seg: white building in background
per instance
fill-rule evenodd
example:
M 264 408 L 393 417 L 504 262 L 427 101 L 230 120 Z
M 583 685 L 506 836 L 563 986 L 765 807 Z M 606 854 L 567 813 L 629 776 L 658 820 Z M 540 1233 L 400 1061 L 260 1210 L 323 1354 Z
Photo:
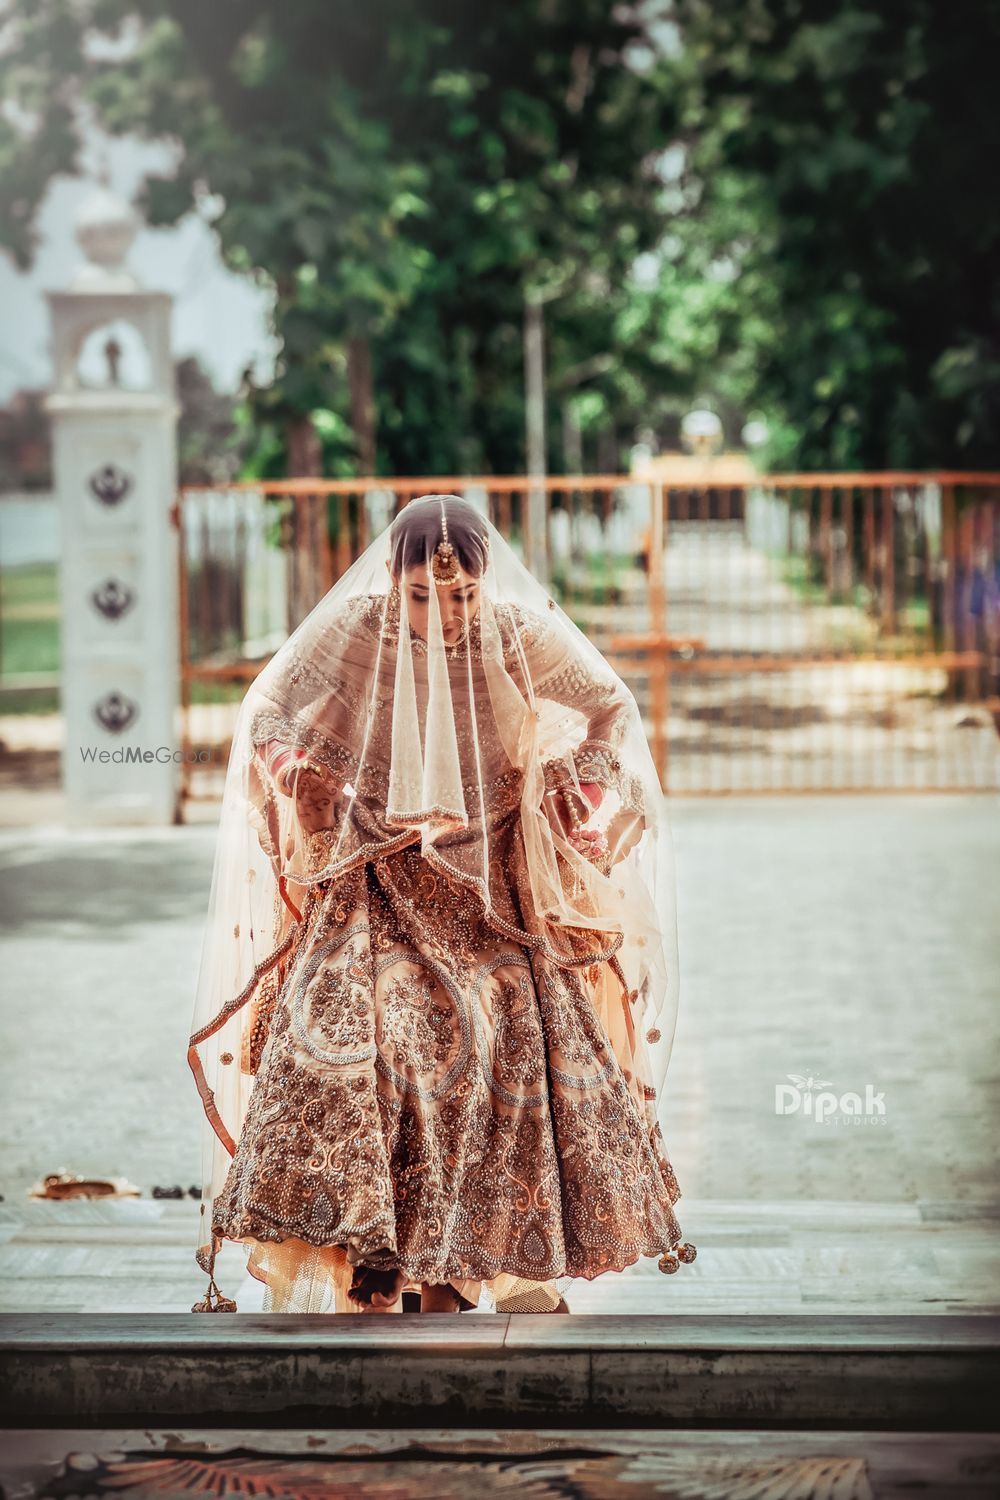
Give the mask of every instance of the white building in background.
M 61 694 L 66 730 L 62 765 L 68 821 L 75 824 L 170 823 L 176 819 L 179 785 L 175 729 L 179 689 L 177 548 L 171 513 L 177 482 L 176 435 L 177 418 L 170 333 L 171 296 L 142 287 L 124 263 L 138 228 L 133 210 L 103 186 L 86 201 L 77 216 L 76 237 L 87 258 L 66 290 L 48 292 L 56 379 L 46 405 L 52 424 L 53 466 L 60 521 Z

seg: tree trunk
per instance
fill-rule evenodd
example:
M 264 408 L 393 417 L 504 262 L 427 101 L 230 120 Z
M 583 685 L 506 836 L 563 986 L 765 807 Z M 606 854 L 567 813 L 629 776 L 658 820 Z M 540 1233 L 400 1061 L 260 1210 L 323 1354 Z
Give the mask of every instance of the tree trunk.
M 292 512 L 287 559 L 287 620 L 289 632 L 295 628 L 323 594 L 329 545 L 326 521 L 326 496 L 300 494 L 292 497 Z M 289 418 L 286 429 L 289 477 L 295 479 L 320 477 L 322 473 L 322 443 L 308 413 L 298 413 Z
M 545 429 L 544 323 L 542 302 L 528 292 L 524 306 L 524 355 L 526 423 L 526 467 L 529 478 L 544 478 L 546 472 Z M 527 515 L 522 517 L 523 543 L 526 565 L 538 581 L 547 587 L 549 574 L 546 523 L 546 491 L 544 485 L 532 485 L 527 494 Z
M 347 342 L 348 376 L 352 427 L 354 435 L 360 476 L 374 476 L 376 469 L 376 420 L 370 340 L 366 332 L 355 332 L 350 335 Z
M 300 413 L 289 418 L 286 430 L 286 442 L 288 457 L 289 478 L 319 477 L 322 473 L 322 447 L 320 438 L 308 413 Z
M 597 459 L 599 471 L 604 474 L 610 474 L 617 473 L 619 468 L 619 446 L 617 430 L 612 426 L 599 429 L 597 436 Z
M 571 398 L 565 397 L 562 404 L 562 421 L 564 461 L 567 475 L 575 475 L 583 473 L 583 445 L 581 429 Z

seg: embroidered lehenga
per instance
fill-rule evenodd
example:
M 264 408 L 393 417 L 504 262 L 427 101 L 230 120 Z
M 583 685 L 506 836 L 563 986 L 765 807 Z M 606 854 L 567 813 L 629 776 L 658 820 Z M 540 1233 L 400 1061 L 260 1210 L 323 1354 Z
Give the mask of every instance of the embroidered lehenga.
M 432 597 L 426 638 L 410 627 L 405 592 L 390 585 L 391 529 L 377 538 L 256 679 L 242 707 L 231 755 L 190 1057 L 208 1121 L 198 1262 L 213 1278 L 204 1310 L 230 1306 L 214 1284 L 215 1256 L 224 1238 L 244 1242 L 250 1271 L 266 1284 L 265 1311 L 358 1311 L 347 1294 L 358 1266 L 402 1269 L 407 1286 L 452 1282 L 464 1306 L 549 1310 L 570 1279 L 620 1270 L 643 1256 L 658 1256 L 665 1271 L 691 1258 L 673 1209 L 681 1191 L 664 1149 L 659 1115 L 676 1014 L 676 951 L 669 825 L 633 695 L 485 520 L 488 549 L 479 609 L 458 646 L 446 644 Z M 588 819 L 604 832 L 600 859 L 580 855 L 566 829 Z M 296 787 L 308 770 L 320 795 L 303 799 Z

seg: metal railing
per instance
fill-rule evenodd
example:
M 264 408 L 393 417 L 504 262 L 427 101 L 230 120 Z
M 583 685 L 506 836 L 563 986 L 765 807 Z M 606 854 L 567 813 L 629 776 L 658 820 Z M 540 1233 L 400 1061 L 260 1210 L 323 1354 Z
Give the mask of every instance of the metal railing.
M 551 592 L 627 680 L 640 706 L 665 791 L 698 794 L 840 791 L 995 790 L 1000 783 L 1000 475 L 935 473 L 783 475 L 719 484 L 708 474 L 698 482 L 673 483 L 661 476 L 461 477 L 335 481 L 298 480 L 180 491 L 175 512 L 180 538 L 183 744 L 210 756 L 206 765 L 184 756 L 185 800 L 218 796 L 238 701 L 273 651 L 397 511 L 417 493 L 461 493 L 480 506 L 531 566 L 527 497 L 541 486 L 545 495 L 546 564 Z

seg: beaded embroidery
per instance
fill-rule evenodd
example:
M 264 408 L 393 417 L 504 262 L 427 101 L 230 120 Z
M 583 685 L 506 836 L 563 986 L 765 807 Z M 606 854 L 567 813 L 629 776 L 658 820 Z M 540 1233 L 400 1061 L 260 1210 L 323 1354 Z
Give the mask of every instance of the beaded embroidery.
M 212 1205 L 212 1237 L 349 1245 L 364 1265 L 400 1265 L 410 1279 L 434 1281 L 512 1273 L 535 1280 L 619 1269 L 678 1244 L 677 1180 L 663 1150 L 642 1044 L 660 1040 L 657 1028 L 637 1033 L 633 1057 L 599 1021 L 592 990 L 610 972 L 619 996 L 628 989 L 618 957 L 622 933 L 547 924 L 536 914 L 519 817 L 524 771 L 496 757 L 489 814 L 492 860 L 488 880 L 457 866 L 446 842 L 421 854 L 412 831 L 389 837 L 374 824 L 335 865 L 336 830 L 321 829 L 305 841 L 303 879 L 309 895 L 290 934 L 202 1036 L 248 1001 L 253 1004 L 242 1067 L 255 1081 L 225 1184 Z M 514 604 L 494 607 L 504 664 L 515 680 L 525 659 L 538 691 L 587 723 L 587 737 L 544 767 L 545 790 L 566 789 L 577 778 L 617 790 L 625 807 L 645 817 L 645 788 L 628 773 L 616 748 L 635 705 L 616 685 L 567 655 L 550 619 Z M 272 707 L 258 712 L 251 724 L 255 746 L 276 740 L 305 752 L 342 781 L 358 775 L 357 755 L 303 717 Z M 400 600 L 389 592 L 352 599 L 337 627 L 390 647 L 398 643 Z M 309 658 L 296 660 L 290 679 L 304 702 L 325 697 L 357 716 L 349 741 L 364 715 L 344 680 L 329 680 Z M 275 795 L 264 774 L 257 789 L 260 845 L 274 858 Z M 482 662 L 481 612 L 476 611 L 463 640 L 444 647 L 448 660 Z M 364 792 L 377 809 L 384 790 L 373 758 Z M 426 656 L 428 643 L 410 628 L 412 652 Z M 384 706 L 384 685 L 371 695 Z

